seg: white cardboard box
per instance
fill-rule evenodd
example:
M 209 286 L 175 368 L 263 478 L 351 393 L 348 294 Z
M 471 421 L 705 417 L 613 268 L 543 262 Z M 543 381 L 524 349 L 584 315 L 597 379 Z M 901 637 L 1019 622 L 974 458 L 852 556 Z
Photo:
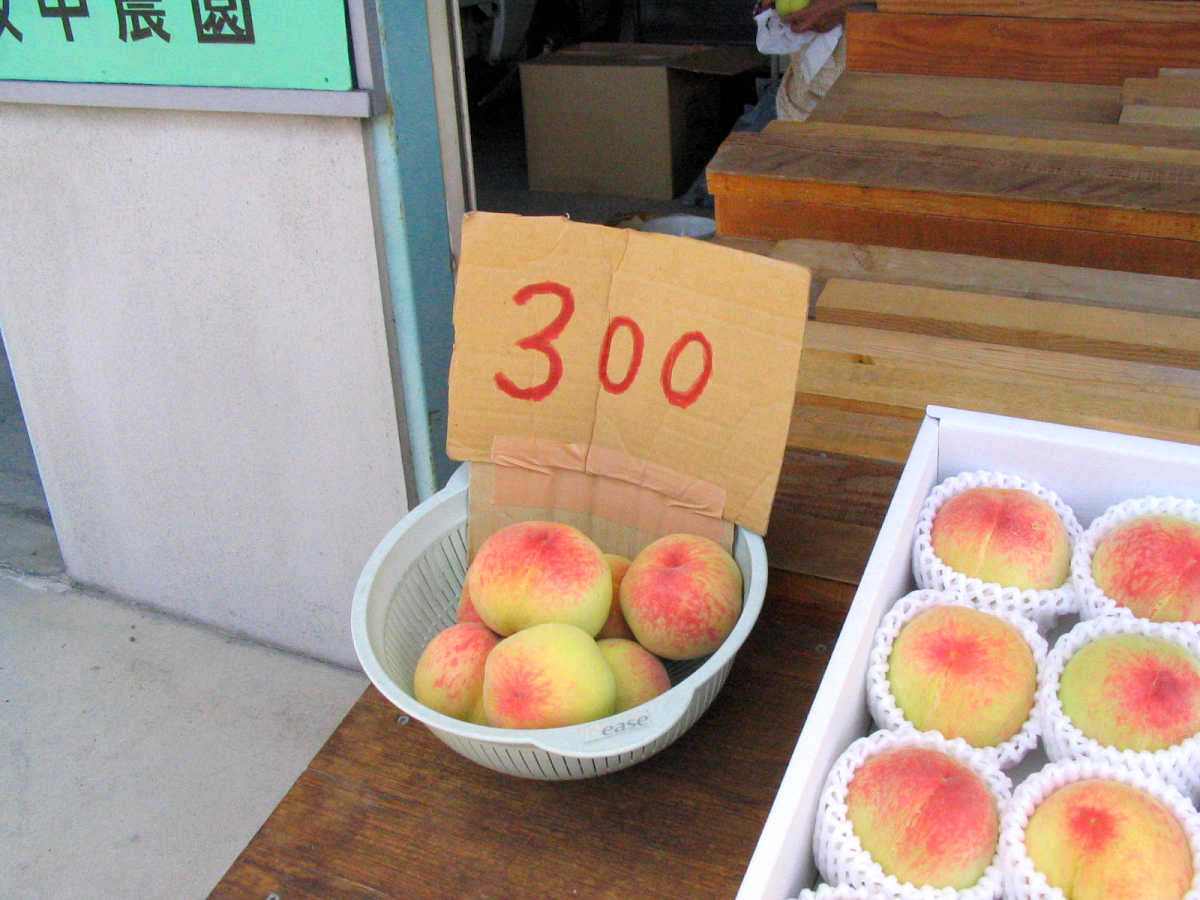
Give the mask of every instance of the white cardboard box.
M 980 470 L 1005 471 L 1039 483 L 1057 493 L 1073 509 L 1084 529 L 1114 503 L 1140 496 L 1176 496 L 1200 499 L 1200 447 L 1073 427 L 931 406 L 916 438 L 835 647 L 741 885 L 738 900 L 784 900 L 819 882 L 811 845 L 817 805 L 826 775 L 837 757 L 855 739 L 874 730 L 866 705 L 866 668 L 873 635 L 883 615 L 894 601 L 915 588 L 911 562 L 912 533 L 925 497 L 937 483 L 960 472 Z

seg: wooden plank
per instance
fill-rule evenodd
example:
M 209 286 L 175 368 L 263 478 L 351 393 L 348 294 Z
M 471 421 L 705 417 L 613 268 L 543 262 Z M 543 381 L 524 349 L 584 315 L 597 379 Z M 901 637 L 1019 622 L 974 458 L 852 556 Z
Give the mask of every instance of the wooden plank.
M 742 248 L 757 246 L 759 251 L 811 269 L 816 283 L 839 277 L 890 283 L 900 283 L 966 291 L 1165 313 L 1178 316 L 1200 316 L 1200 280 L 932 251 L 910 250 L 896 247 L 807 239 L 753 242 L 747 239 L 733 239 Z
M 1091 19 L 1108 22 L 1177 22 L 1189 24 L 1200 24 L 1200 5 L 1191 0 L 876 0 L 875 6 L 880 12 L 895 13 L 926 13 L 932 15 L 1009 16 L 1045 19 Z
M 1103 85 L 1077 84 L 1006 78 L 990 78 L 847 71 L 842 74 L 810 115 L 808 121 L 839 121 L 852 114 L 859 115 L 888 112 L 910 112 L 933 113 L 946 116 L 971 116 L 984 112 L 992 116 L 1035 121 L 1117 123 L 1121 112 L 1121 84 Z
M 815 317 L 818 321 L 901 331 L 1080 354 L 1097 357 L 1200 369 L 1200 319 L 1102 308 L 1090 306 L 896 284 L 885 284 L 834 278 L 826 284 L 816 303 Z
M 923 412 L 929 403 L 1200 444 L 1200 381 L 1191 369 L 1100 359 L 1078 355 L 813 321 L 809 323 L 799 370 L 798 395 L 818 395 L 831 405 L 874 413 L 895 410 L 910 416 Z
M 1162 66 L 1200 67 L 1200 24 L 1153 22 L 1116 22 L 1007 16 L 930 15 L 852 11 L 846 18 L 847 70 L 969 77 L 1002 78 L 1017 73 L 1027 80 L 1119 85 L 1126 77 L 1153 77 Z
M 1125 145 L 1148 148 L 1161 147 L 1195 151 L 1200 150 L 1200 136 L 1193 131 L 1169 127 L 1101 122 L 1062 122 L 1000 116 L 990 114 L 950 115 L 934 112 L 871 108 L 856 109 L 847 106 L 842 109 L 837 119 L 822 117 L 808 119 L 810 125 L 825 121 L 848 125 L 855 124 L 928 130 L 941 133 L 958 132 L 1001 135 L 1057 141 L 1074 141 L 1105 145 Z
M 857 583 L 871 551 L 902 470 L 902 463 L 840 455 L 801 448 L 791 448 L 785 453 L 770 525 L 764 537 L 769 558 L 775 567 L 847 583 Z
M 1085 137 L 1076 125 L 1019 134 L 961 128 L 938 129 L 879 123 L 773 121 L 762 130 L 772 138 L 804 145 L 813 140 L 826 142 L 832 146 L 857 138 L 865 142 L 918 144 L 921 148 L 940 148 L 949 160 L 952 147 L 1003 153 L 1002 164 L 1027 166 L 1059 172 L 1065 167 L 1079 168 L 1081 158 L 1089 171 L 1093 169 L 1106 178 L 1144 179 L 1162 177 L 1200 183 L 1195 174 L 1200 164 L 1200 142 L 1194 134 L 1183 133 L 1187 141 L 1177 140 L 1175 146 L 1131 141 L 1128 136 L 1121 140 L 1121 126 L 1106 126 L 1106 139 L 1099 136 Z M 1096 160 L 1110 163 L 1099 167 L 1094 166 Z M 1178 138 L 1182 133 L 1170 129 L 1170 134 Z M 1200 100 L 1200 83 L 1198 79 L 1196 96 Z
M 695 725 L 669 747 L 636 766 L 596 779 L 550 783 L 502 776 L 458 756 L 417 722 L 398 723 L 398 710 L 375 689 L 369 687 L 217 885 L 214 898 L 309 897 L 559 897 L 620 898 L 635 893 L 658 898 L 733 897 L 740 883 L 854 594 L 849 585 L 799 576 L 772 568 L 760 620 L 742 648 L 719 696 Z M 579 822 L 588 822 L 586 840 L 564 839 L 579 832 Z
M 1073 228 L 1055 228 L 924 213 L 899 213 L 841 204 L 813 203 L 765 190 L 754 195 L 715 192 L 715 217 L 719 233 L 773 241 L 801 238 L 990 257 L 1192 279 L 1200 277 L 1200 245 L 1196 242 Z
M 838 399 L 800 390 L 797 395 L 786 444 L 790 449 L 799 449 L 859 458 L 866 458 L 900 464 L 906 461 L 923 417 L 906 408 L 886 408 L 881 405 L 872 411 L 859 404 L 857 409 L 848 409 L 837 405 Z
M 1121 125 L 1149 125 L 1182 129 L 1193 129 L 1200 128 L 1200 109 L 1185 107 L 1131 105 L 1123 108 L 1120 120 Z
M 1185 77 L 1143 77 L 1145 78 L 1127 78 L 1122 85 L 1122 107 L 1137 106 L 1155 106 L 1200 108 L 1200 79 Z
M 827 130 L 843 126 L 800 123 L 787 123 L 789 127 L 757 132 L 734 132 L 724 141 L 708 167 L 708 188 L 717 196 L 728 193 L 850 206 L 881 211 L 974 218 L 1061 228 L 1078 228 L 1188 240 L 1200 240 L 1200 168 L 1186 164 L 1118 159 L 948 146 L 912 140 L 833 135 Z

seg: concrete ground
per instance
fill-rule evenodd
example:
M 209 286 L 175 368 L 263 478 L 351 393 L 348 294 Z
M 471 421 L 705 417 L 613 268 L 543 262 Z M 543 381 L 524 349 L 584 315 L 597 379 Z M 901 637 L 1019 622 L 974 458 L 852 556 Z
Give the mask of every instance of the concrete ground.
M 5 357 L 0 352 L 0 898 L 98 898 L 203 898 L 208 894 L 368 684 L 362 674 L 240 640 L 112 598 L 77 589 L 66 577 Z

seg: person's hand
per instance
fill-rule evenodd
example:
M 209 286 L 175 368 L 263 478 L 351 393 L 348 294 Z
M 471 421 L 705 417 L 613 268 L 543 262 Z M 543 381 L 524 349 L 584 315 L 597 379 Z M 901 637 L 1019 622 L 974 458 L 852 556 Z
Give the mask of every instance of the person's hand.
M 847 9 L 860 0 L 812 0 L 809 6 L 800 11 L 783 15 L 779 17 L 795 32 L 813 31 L 818 32 L 826 32 L 844 23 Z

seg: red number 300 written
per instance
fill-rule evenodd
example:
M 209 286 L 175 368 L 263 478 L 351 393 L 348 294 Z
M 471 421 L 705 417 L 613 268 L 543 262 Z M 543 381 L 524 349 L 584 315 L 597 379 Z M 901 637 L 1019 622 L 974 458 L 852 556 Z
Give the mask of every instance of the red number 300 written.
M 533 297 L 540 295 L 555 295 L 560 301 L 559 313 L 542 329 L 517 341 L 517 347 L 542 353 L 547 359 L 548 373 L 541 383 L 521 388 L 502 372 L 494 373 L 495 383 L 502 392 L 517 399 L 539 401 L 551 396 L 564 375 L 564 362 L 554 343 L 566 328 L 575 311 L 575 301 L 571 289 L 559 283 L 547 281 L 528 285 L 517 291 L 511 299 L 522 307 Z M 703 394 L 713 374 L 713 347 L 702 331 L 690 331 L 680 336 L 667 351 L 660 372 L 660 384 L 667 402 L 686 409 Z M 603 389 L 617 396 L 627 391 L 636 379 L 644 357 L 645 337 L 641 327 L 630 317 L 618 316 L 610 320 L 601 343 L 598 365 L 598 376 Z M 678 390 L 673 383 L 674 370 L 682 353 L 693 344 L 699 347 L 702 355 L 701 369 L 691 385 Z M 627 330 L 632 343 L 632 354 L 625 371 L 617 381 L 610 371 L 610 360 L 613 342 L 618 332 Z

